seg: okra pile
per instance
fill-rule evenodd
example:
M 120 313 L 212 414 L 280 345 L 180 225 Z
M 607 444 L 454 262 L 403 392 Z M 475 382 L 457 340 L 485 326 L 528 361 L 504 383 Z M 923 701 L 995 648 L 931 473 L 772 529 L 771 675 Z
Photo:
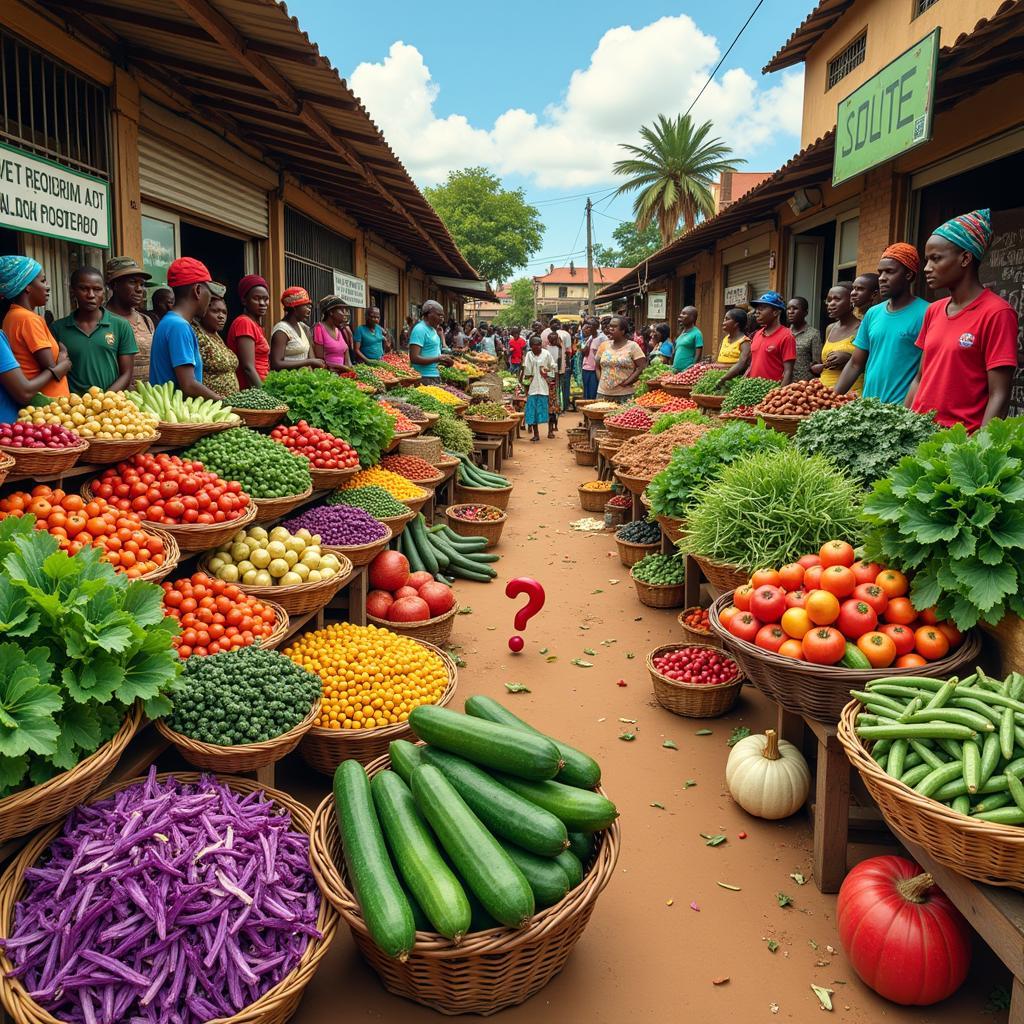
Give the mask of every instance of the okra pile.
M 872 681 L 864 691 L 852 691 L 852 696 L 864 705 L 855 722 L 858 736 L 870 744 L 870 754 L 885 771 L 921 795 L 936 800 L 967 816 L 1004 825 L 1024 825 L 1024 676 L 1014 671 L 1004 680 L 991 679 L 980 669 L 964 679 L 937 680 L 925 677 L 895 676 Z

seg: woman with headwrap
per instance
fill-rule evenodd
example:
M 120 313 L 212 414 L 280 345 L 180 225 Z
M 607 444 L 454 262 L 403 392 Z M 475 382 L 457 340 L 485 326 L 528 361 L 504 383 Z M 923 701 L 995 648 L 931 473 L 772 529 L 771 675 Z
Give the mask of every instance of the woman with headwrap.
M 264 278 L 255 274 L 248 274 L 241 279 L 238 286 L 238 294 L 243 304 L 244 313 L 233 321 L 226 337 L 226 344 L 238 359 L 237 377 L 239 388 L 260 387 L 270 368 L 270 346 L 261 325 L 268 311 L 270 300 L 269 286 Z
M 41 265 L 36 260 L 22 256 L 2 256 L 0 260 L 0 315 L 2 319 L 2 329 L 24 377 L 31 382 L 42 376 L 47 378 L 38 390 L 51 398 L 69 395 L 67 376 L 70 369 L 70 362 L 52 335 L 43 317 L 34 312 L 36 308 L 45 306 L 48 300 L 50 288 Z
M 311 355 L 312 341 L 308 325 L 312 302 L 306 290 L 302 287 L 294 286 L 286 289 L 281 296 L 281 302 L 285 310 L 284 317 L 272 327 L 270 343 L 270 367 L 274 370 L 294 369 L 304 367 L 322 368 L 325 361 Z
M 323 359 L 328 368 L 337 372 L 351 366 L 351 350 L 343 328 L 348 320 L 348 311 L 344 300 L 335 294 L 322 298 L 319 304 L 320 320 L 314 328 L 313 343 L 315 356 Z
M 880 302 L 867 309 L 854 340 L 854 350 L 833 389 L 839 394 L 846 394 L 863 374 L 862 394 L 889 403 L 903 403 L 920 363 L 921 351 L 916 344 L 928 303 L 913 294 L 912 287 L 920 267 L 920 260 L 916 248 L 906 242 L 896 242 L 884 250 L 878 263 L 878 274 Z
M 992 240 L 991 211 L 984 209 L 953 218 L 935 230 L 925 245 L 925 273 L 930 289 L 948 289 L 949 297 L 931 304 L 925 314 L 917 345 L 922 351 L 921 365 L 907 395 L 906 404 L 917 412 L 935 411 L 937 422 L 946 427 L 961 421 L 972 432 L 992 419 L 1005 416 L 1009 406 L 1011 387 L 1017 364 L 1018 318 L 1011 305 L 980 283 L 978 266 Z

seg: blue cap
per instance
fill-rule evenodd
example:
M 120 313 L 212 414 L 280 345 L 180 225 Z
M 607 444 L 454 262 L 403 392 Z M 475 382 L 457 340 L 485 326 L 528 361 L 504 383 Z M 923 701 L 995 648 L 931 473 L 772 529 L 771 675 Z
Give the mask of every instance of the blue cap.
M 751 303 L 752 306 L 766 305 L 774 307 L 782 310 L 786 310 L 786 302 L 782 295 L 776 291 L 770 291 L 765 293 L 757 300 Z

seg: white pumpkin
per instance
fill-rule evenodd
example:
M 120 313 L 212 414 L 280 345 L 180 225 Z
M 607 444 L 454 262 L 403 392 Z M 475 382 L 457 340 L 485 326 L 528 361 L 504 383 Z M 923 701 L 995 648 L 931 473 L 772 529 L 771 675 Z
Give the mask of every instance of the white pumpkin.
M 726 767 L 726 782 L 732 796 L 743 809 L 754 816 L 774 820 L 790 816 L 802 807 L 808 796 L 811 778 L 807 763 L 800 751 L 792 744 L 778 738 L 774 730 L 767 730 L 764 735 L 751 735 L 739 741 L 731 750 Z

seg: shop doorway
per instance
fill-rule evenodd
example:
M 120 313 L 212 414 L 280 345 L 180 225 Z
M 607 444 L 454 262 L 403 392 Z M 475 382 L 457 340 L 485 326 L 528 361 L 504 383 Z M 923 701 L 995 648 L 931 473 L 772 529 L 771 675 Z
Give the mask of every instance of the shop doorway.
M 387 292 L 370 289 L 370 304 L 377 307 L 381 314 L 381 325 L 387 332 L 389 337 L 394 341 L 400 332 L 401 328 L 397 321 L 397 296 Z
M 239 239 L 192 224 L 182 220 L 180 224 L 180 253 L 192 256 L 202 261 L 210 271 L 213 279 L 227 286 L 226 300 L 228 308 L 229 321 L 241 313 L 242 309 L 237 292 L 237 283 L 246 273 L 246 243 Z M 277 296 L 272 296 L 268 320 L 275 322 L 278 317 Z
M 787 299 L 795 295 L 800 295 L 807 299 L 809 304 L 808 323 L 823 333 L 828 320 L 825 305 L 825 297 L 833 282 L 832 278 L 835 266 L 836 221 L 832 220 L 812 229 L 792 236 L 792 268 L 789 279 L 791 283 Z M 840 280 L 851 279 L 855 274 L 855 266 L 841 273 Z

